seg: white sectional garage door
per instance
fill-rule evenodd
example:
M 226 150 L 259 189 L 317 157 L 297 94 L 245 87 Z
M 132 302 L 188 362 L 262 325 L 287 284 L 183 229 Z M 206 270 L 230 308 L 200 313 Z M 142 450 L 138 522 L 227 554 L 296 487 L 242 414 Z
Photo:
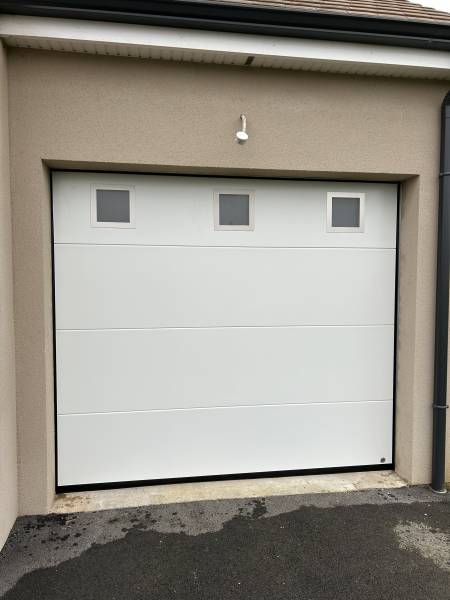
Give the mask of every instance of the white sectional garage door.
M 396 243 L 396 185 L 384 184 L 57 172 L 53 175 L 57 400 L 58 484 L 64 486 L 265 472 L 387 464 L 392 463 L 393 380 Z

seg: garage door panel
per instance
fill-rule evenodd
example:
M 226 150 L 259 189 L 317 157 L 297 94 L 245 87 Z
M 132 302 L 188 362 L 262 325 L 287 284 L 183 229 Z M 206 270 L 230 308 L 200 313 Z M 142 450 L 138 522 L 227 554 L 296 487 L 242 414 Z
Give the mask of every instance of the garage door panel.
M 61 243 L 111 244 L 272 246 L 293 247 L 309 246 L 320 247 L 350 246 L 394 248 L 396 244 L 396 185 L 338 182 L 273 181 L 268 180 L 196 177 L 119 175 L 115 174 L 55 173 L 53 182 L 56 200 L 54 205 L 55 241 Z M 91 227 L 90 197 L 92 185 L 121 186 L 132 186 L 135 195 L 136 211 L 135 227 L 126 229 Z M 255 231 L 215 231 L 213 220 L 214 190 L 247 189 L 255 194 Z M 326 192 L 364 192 L 366 196 L 366 218 L 367 226 L 362 234 L 343 233 L 331 234 L 326 231 Z
M 340 467 L 378 464 L 382 458 L 389 464 L 392 459 L 391 452 L 392 408 L 390 402 L 272 407 L 250 407 L 149 412 L 58 416 L 59 484 L 63 486 L 107 482 L 187 477 L 311 468 Z
M 393 355 L 393 326 L 371 327 L 226 328 L 146 330 L 64 331 L 57 332 L 59 414 L 249 405 L 272 405 L 332 402 L 354 402 L 392 399 Z
M 55 248 L 56 308 L 57 329 L 137 328 L 175 327 L 239 326 L 392 324 L 394 320 L 395 270 L 395 249 L 296 249 L 171 247 L 129 246 L 94 246 L 58 244 Z

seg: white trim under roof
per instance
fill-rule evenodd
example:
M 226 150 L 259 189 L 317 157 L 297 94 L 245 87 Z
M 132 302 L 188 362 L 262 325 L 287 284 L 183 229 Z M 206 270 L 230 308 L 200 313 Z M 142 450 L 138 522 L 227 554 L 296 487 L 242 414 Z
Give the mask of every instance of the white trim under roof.
M 0 15 L 0 37 L 8 46 L 59 51 L 193 62 L 224 64 L 255 67 L 401 77 L 450 80 L 450 52 L 378 45 L 235 33 L 82 20 L 8 15 Z

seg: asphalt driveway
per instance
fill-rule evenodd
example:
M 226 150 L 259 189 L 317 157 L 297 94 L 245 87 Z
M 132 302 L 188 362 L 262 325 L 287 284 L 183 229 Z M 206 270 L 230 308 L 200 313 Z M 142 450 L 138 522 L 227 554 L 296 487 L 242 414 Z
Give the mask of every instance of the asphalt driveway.
M 7 600 L 173 600 L 367 600 L 400 600 L 407 599 L 450 600 L 450 503 L 446 496 L 434 495 L 423 487 L 398 490 L 323 494 L 226 501 L 212 501 L 19 519 L 0 557 L 0 598 Z

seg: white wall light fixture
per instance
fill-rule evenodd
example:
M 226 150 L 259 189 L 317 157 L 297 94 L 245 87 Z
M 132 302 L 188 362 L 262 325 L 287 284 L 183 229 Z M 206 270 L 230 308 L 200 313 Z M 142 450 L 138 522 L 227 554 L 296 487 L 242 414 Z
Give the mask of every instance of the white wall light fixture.
M 242 144 L 243 144 L 247 141 L 249 137 L 247 133 L 247 118 L 245 114 L 241 114 L 240 116 L 241 122 L 241 130 L 237 131 L 236 134 L 236 139 L 237 143 Z

